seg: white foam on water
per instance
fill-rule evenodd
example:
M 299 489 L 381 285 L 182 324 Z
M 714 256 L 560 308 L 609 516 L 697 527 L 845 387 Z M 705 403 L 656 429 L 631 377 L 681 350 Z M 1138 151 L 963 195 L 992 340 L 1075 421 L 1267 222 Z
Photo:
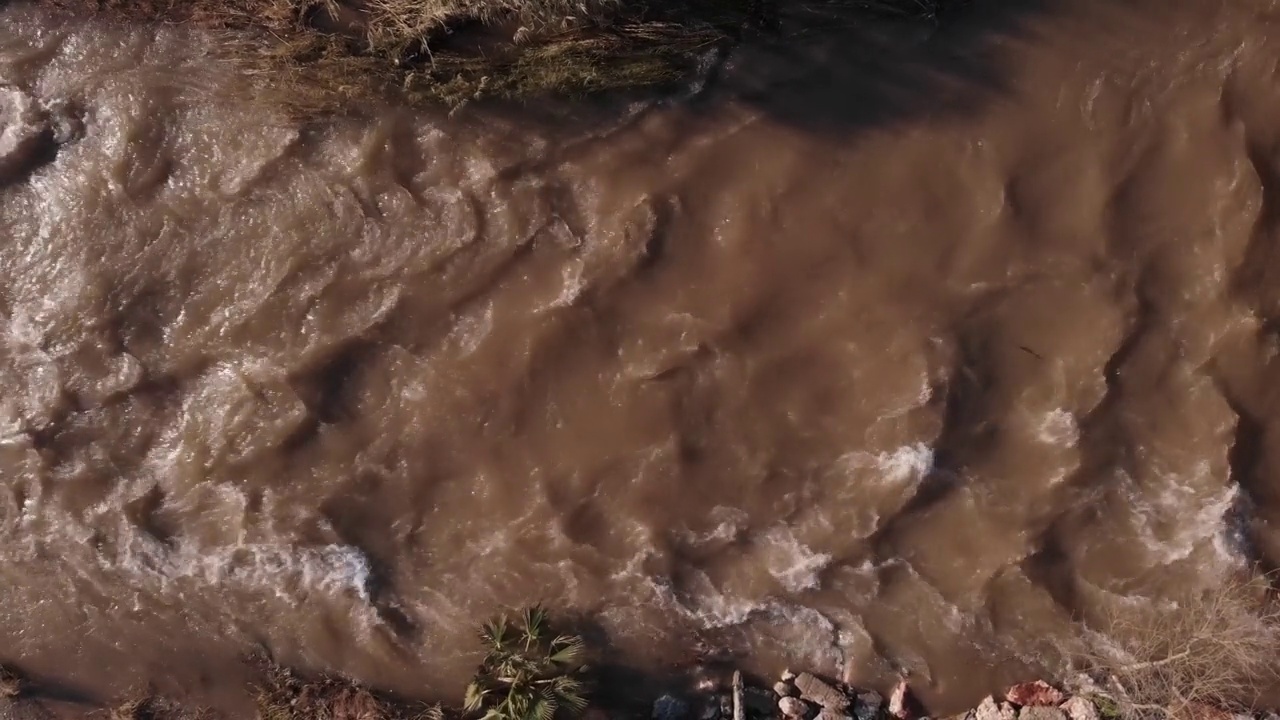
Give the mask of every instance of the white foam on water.
M 368 604 L 371 569 L 367 556 L 357 547 L 334 543 L 309 547 L 286 542 L 262 541 L 240 542 L 208 546 L 180 537 L 166 543 L 135 527 L 121 511 L 131 499 L 124 490 L 115 490 L 102 501 L 87 509 L 83 519 L 29 497 L 23 512 L 26 543 L 5 546 L 5 558 L 34 560 L 56 551 L 70 564 L 78 566 L 77 555 L 82 552 L 90 553 L 89 562 L 108 574 L 122 573 L 129 577 L 131 587 L 161 594 L 198 588 L 232 589 L 273 596 L 291 606 L 316 594 L 331 597 L 348 596 Z M 93 538 L 103 535 L 103 529 L 110 529 L 109 542 L 94 551 Z
M 829 674 L 843 672 L 846 662 L 845 641 L 849 639 L 838 623 L 825 613 L 813 607 L 790 603 L 772 602 L 765 607 L 761 614 L 770 627 L 769 635 L 781 635 L 777 640 L 781 641 L 785 652 L 795 655 L 804 667 Z
M 682 574 L 679 588 L 666 573 L 651 574 L 655 553 L 650 544 L 634 555 L 623 572 L 615 575 L 636 578 L 635 595 L 639 605 L 660 608 L 704 630 L 750 628 L 750 635 L 788 655 L 796 662 L 815 670 L 834 673 L 841 672 L 845 659 L 840 624 L 818 607 L 788 600 L 761 586 L 759 595 L 746 594 L 720 586 L 705 572 L 698 570 Z M 802 593 L 819 587 L 819 575 L 833 560 L 829 554 L 816 552 L 798 540 L 790 527 L 777 526 L 760 535 L 751 546 L 759 559 L 750 559 L 751 566 L 761 563 L 788 593 Z M 742 530 L 738 523 L 747 516 L 740 509 L 716 508 L 721 521 L 713 531 L 690 537 L 709 543 L 737 537 Z M 604 616 L 616 625 L 632 626 L 641 619 L 628 608 L 605 610 Z
M 284 542 L 256 541 L 213 546 L 201 546 L 181 538 L 172 544 L 163 543 L 121 521 L 121 541 L 114 556 L 100 555 L 99 562 L 106 570 L 123 570 L 138 580 L 151 581 L 162 591 L 183 580 L 214 587 L 233 587 L 244 590 L 270 593 L 290 604 L 313 593 L 333 596 L 350 594 L 365 602 L 369 601 L 370 564 L 363 552 L 352 546 L 334 543 L 314 546 L 302 546 Z
M 921 480 L 934 466 L 934 450 L 928 445 L 921 442 L 908 445 L 904 445 L 894 450 L 874 454 L 863 451 L 844 454 L 836 462 L 836 466 L 848 474 L 857 475 L 869 468 L 883 483 L 900 484 Z
M 1237 485 L 1230 483 L 1208 497 L 1195 490 L 1210 479 L 1211 467 L 1206 459 L 1197 464 L 1190 477 L 1163 476 L 1163 488 L 1144 488 L 1142 492 L 1131 493 L 1137 533 L 1145 546 L 1157 555 L 1161 564 L 1171 564 L 1186 559 L 1200 545 L 1209 541 L 1225 562 L 1238 562 L 1238 557 L 1229 549 L 1227 516 L 1237 501 L 1240 491 Z
M 557 294 L 548 300 L 537 299 L 535 311 L 540 313 L 571 306 L 586 288 L 588 284 L 586 277 L 586 263 L 580 258 L 576 258 L 564 264 L 560 271 L 561 280 Z M 540 287 L 537 295 L 542 295 L 544 291 Z
M 0 437 L 6 443 L 23 442 L 26 432 L 47 425 L 64 402 L 63 379 L 54 357 L 39 346 L 44 333 L 41 328 L 46 323 L 33 315 L 26 302 L 15 306 L 13 316 L 6 328 L 3 348 L 0 348 L 0 385 L 5 386 L 5 393 L 0 399 Z M 52 313 L 57 307 L 43 310 Z
M 30 493 L 24 498 L 21 509 L 20 524 L 28 527 L 34 524 L 37 520 L 42 504 L 42 498 L 40 494 L 36 493 Z
M 767 532 L 760 541 L 764 544 L 765 563 L 769 573 L 790 592 L 797 593 L 818 588 L 820 583 L 819 575 L 830 563 L 833 557 L 829 554 L 815 552 L 800 542 L 789 528 L 779 527 Z
M 670 587 L 665 584 L 658 586 L 667 599 L 663 604 L 677 609 L 706 628 L 721 628 L 739 625 L 747 621 L 753 613 L 766 607 L 760 600 L 736 596 L 720 591 L 703 571 L 694 571 L 688 581 L 684 600 L 678 598 Z
M 563 282 L 560 294 L 549 304 L 548 309 L 571 306 L 586 287 L 587 283 L 584 277 L 585 270 L 583 261 L 579 261 L 567 264 L 562 271 Z
M 466 315 L 457 319 L 449 335 L 449 341 L 457 346 L 460 357 L 467 357 L 471 355 L 477 350 L 484 339 L 490 334 L 493 324 L 493 304 L 491 302 L 485 305 L 483 313 Z
M 651 586 L 659 606 L 673 611 L 705 630 L 722 629 L 758 623 L 770 634 L 784 635 L 786 640 L 782 645 L 785 650 L 807 660 L 807 667 L 820 671 L 840 670 L 844 657 L 839 644 L 839 629 L 831 619 L 815 608 L 772 598 L 750 599 L 723 593 L 714 586 L 704 573 L 698 572 L 688 587 L 683 601 L 666 582 L 652 582 Z
M 893 420 L 904 416 L 916 409 L 926 406 L 933 398 L 934 388 L 928 373 L 922 370 L 919 375 L 919 386 L 914 395 L 910 395 L 886 412 L 881 414 L 877 418 L 877 423 Z
M 920 479 L 932 469 L 934 461 L 934 453 L 931 447 L 923 443 L 917 443 L 913 445 L 901 447 L 892 453 L 879 455 L 877 459 L 879 468 L 885 473 L 886 479 L 896 483 L 914 479 Z
M 30 439 L 21 423 L 19 414 L 7 403 L 0 401 L 0 446 L 11 446 L 29 443 Z
M 1044 415 L 1037 430 L 1037 437 L 1042 443 L 1070 448 L 1075 447 L 1079 439 L 1079 428 L 1073 413 L 1062 409 L 1054 409 Z
M 293 603 L 314 592 L 329 595 L 351 593 L 367 603 L 370 568 L 366 555 L 352 546 L 333 544 L 314 547 L 302 547 L 271 543 L 251 543 L 215 548 L 203 548 L 180 544 L 176 549 L 158 549 L 155 541 L 144 538 L 131 544 L 113 563 L 136 577 L 151 577 L 163 587 L 180 580 L 193 580 L 200 584 L 219 587 L 230 585 L 243 589 L 270 592 L 283 601 Z
M 697 546 L 711 544 L 718 544 L 734 540 L 741 534 L 746 527 L 749 519 L 748 513 L 742 509 L 725 506 L 715 506 L 709 514 L 709 519 L 717 523 L 711 530 L 701 533 L 688 530 L 682 531 L 683 539 L 691 545 Z

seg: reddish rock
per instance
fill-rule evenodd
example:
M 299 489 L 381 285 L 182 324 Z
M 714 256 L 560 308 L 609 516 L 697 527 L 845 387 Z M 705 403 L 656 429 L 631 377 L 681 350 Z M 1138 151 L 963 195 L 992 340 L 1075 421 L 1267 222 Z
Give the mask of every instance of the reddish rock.
M 899 681 L 891 693 L 888 706 L 888 712 L 890 716 L 899 720 L 913 720 L 917 715 L 916 710 L 917 706 L 909 688 L 908 682 L 904 679 Z
M 1033 682 L 1017 684 L 1009 688 L 1005 694 L 1005 699 L 1012 704 L 1023 707 L 1050 706 L 1055 707 L 1061 704 L 1066 700 L 1066 696 L 1060 691 L 1041 680 Z

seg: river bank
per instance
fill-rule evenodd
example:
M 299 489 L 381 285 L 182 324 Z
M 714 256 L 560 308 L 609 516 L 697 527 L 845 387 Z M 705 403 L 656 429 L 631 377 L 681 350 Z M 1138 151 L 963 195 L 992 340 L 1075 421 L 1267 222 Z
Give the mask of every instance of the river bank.
M 596 698 L 579 713 L 551 717 L 580 717 L 589 720 L 812 720 L 1149 720 L 1277 720 L 1280 715 L 1268 710 L 1234 710 L 1197 702 L 1162 707 L 1137 703 L 1121 686 L 1117 677 L 1079 676 L 1069 683 L 1072 689 L 1038 680 L 1016 684 L 964 711 L 944 716 L 933 715 L 918 700 L 905 679 L 886 694 L 806 673 L 784 672 L 770 688 L 763 679 L 748 680 L 735 670 L 727 682 L 715 679 L 705 672 L 692 674 L 693 684 L 656 697 L 647 713 L 633 698 L 611 701 L 607 696 Z M 308 677 L 258 657 L 249 661 L 259 675 L 251 690 L 257 706 L 256 720 L 461 720 L 479 715 L 442 704 L 406 701 L 341 677 Z M 232 716 L 163 696 L 139 692 L 102 707 L 71 701 L 57 689 L 33 683 L 11 670 L 0 670 L 0 718 L 7 720 L 35 720 L 41 718 L 105 718 L 121 720 L 233 720 Z M 494 714 L 496 720 L 523 720 L 509 715 Z
M 168 0 L 39 0 L 60 13 L 122 22 L 183 24 L 224 35 L 225 56 L 241 65 L 243 73 L 260 81 L 262 90 L 288 99 L 298 113 L 345 112 L 363 103 L 388 100 L 409 105 L 441 105 L 453 108 L 478 100 L 529 100 L 656 89 L 682 82 L 712 58 L 751 36 L 797 37 L 814 24 L 887 20 L 930 24 L 968 4 L 969 0 L 811 0 L 786 4 L 776 0 L 651 2 L 644 0 L 490 0 L 464 2 L 457 0 L 196 0 L 187 3 Z
M 245 658 L 256 720 L 621 720 L 933 720 L 1280 720 L 1280 714 L 1261 709 L 1280 681 L 1280 611 L 1265 578 L 1229 582 L 1211 594 L 1186 597 L 1175 609 L 1156 617 L 1119 617 L 1088 645 L 1063 649 L 1062 668 L 1071 668 L 1069 678 L 1053 684 L 1037 678 L 1015 683 L 958 713 L 941 713 L 922 702 L 906 674 L 888 688 L 872 688 L 806 671 L 785 670 L 775 679 L 747 676 L 722 654 L 708 653 L 673 675 L 649 697 L 635 681 L 620 682 L 601 669 L 617 662 L 604 647 L 593 647 L 538 605 L 497 616 L 482 625 L 478 637 L 482 657 L 461 701 L 433 703 L 390 695 L 344 676 L 306 674 L 280 664 L 262 651 Z M 74 694 L 54 683 L 34 681 L 14 667 L 0 666 L 0 720 L 54 717 L 49 701 L 56 703 L 58 717 L 98 717 L 105 713 L 113 720 L 211 720 L 238 717 L 146 690 L 98 706 L 84 698 L 68 705 Z
M 275 116 L 266 99 L 240 96 L 235 65 L 211 63 L 219 41 L 185 26 L 58 21 L 27 3 L 6 3 L 0 33 L 4 104 L 17 119 L 0 192 L 0 377 L 3 381 L 0 516 L 0 661 L 71 686 L 100 706 L 152 681 L 165 697 L 251 712 L 239 657 L 262 646 L 289 667 L 349 677 L 403 697 L 459 701 L 474 668 L 474 626 L 496 608 L 540 600 L 598 621 L 611 659 L 658 674 L 700 641 L 735 650 L 734 667 L 770 681 L 788 666 L 886 692 L 903 671 L 930 712 L 950 715 L 1023 678 L 1070 678 L 1038 658 L 1119 609 L 1166 610 L 1175 595 L 1217 586 L 1227 569 L 1278 564 L 1276 301 L 1275 206 L 1280 20 L 1265 4 L 1224 0 L 1023 2 L 995 31 L 955 23 L 908 56 L 850 33 L 817 34 L 782 51 L 745 42 L 691 98 L 628 104 L 598 123 L 534 125 L 525 114 L 413 112 L 372 107 L 363 116 L 309 124 Z

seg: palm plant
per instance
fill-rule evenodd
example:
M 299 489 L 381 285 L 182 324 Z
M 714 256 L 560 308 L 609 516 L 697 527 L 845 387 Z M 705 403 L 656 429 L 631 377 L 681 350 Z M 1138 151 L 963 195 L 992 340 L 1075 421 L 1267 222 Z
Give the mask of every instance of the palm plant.
M 552 633 L 547 613 L 540 605 L 524 609 L 514 620 L 504 614 L 483 624 L 480 636 L 486 647 L 486 655 L 474 679 L 467 687 L 464 706 L 469 713 L 483 713 L 482 720 L 551 720 L 579 715 L 586 707 L 586 689 L 582 680 L 584 643 L 580 636 Z

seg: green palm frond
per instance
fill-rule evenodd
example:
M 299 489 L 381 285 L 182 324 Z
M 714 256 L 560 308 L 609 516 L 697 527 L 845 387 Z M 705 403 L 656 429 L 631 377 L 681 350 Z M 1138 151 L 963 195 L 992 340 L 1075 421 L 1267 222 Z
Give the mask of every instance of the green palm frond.
M 538 674 L 539 665 L 536 661 L 516 653 L 498 658 L 492 666 L 492 675 L 506 684 L 518 684 L 526 678 L 530 678 Z
M 572 635 L 560 635 L 551 642 L 549 660 L 553 663 L 560 665 L 572 665 L 577 663 L 581 658 L 585 649 L 585 643 L 581 637 Z
M 551 690 L 558 694 L 574 694 L 581 693 L 584 687 L 581 681 L 574 677 L 569 675 L 561 675 L 553 678 L 549 681 L 548 685 Z
M 532 707 L 528 716 L 528 720 L 553 720 L 556 713 L 557 707 L 555 700 L 547 697 L 539 697 Z
M 576 677 L 584 671 L 581 660 L 586 651 L 582 637 L 566 634 L 553 636 L 547 611 L 538 604 L 521 611 L 514 621 L 507 615 L 496 616 L 482 627 L 480 635 L 486 646 L 486 654 L 474 680 L 467 688 L 465 707 L 468 713 L 482 714 L 480 720 L 563 720 L 579 715 L 587 706 L 585 685 Z
M 576 712 L 580 712 L 586 708 L 587 703 L 584 685 L 576 678 L 566 675 L 562 675 L 553 679 L 550 687 L 555 696 L 569 708 Z
M 488 688 L 482 685 L 480 681 L 476 680 L 468 684 L 465 692 L 464 701 L 464 709 L 469 712 L 475 712 L 481 709 L 484 705 L 487 698 L 491 695 L 492 691 Z
M 561 696 L 560 700 L 575 716 L 583 713 L 586 709 L 588 705 L 587 699 L 583 696 Z
M 513 677 L 518 674 L 517 658 L 513 656 L 505 656 L 493 658 L 493 662 L 489 664 L 488 668 L 491 675 L 504 682 L 511 682 L 507 679 Z
M 540 604 L 525 609 L 523 613 L 521 630 L 524 636 L 525 649 L 529 650 L 541 640 L 546 631 L 547 621 L 547 612 Z
M 509 640 L 508 632 L 510 627 L 508 619 L 503 615 L 485 622 L 480 633 L 481 639 L 494 651 L 506 651 Z
M 413 720 L 445 720 L 445 711 L 441 704 L 437 703 L 433 705 L 424 705 L 423 710 L 413 717 Z
M 527 720 L 531 706 L 533 701 L 530 693 L 526 692 L 510 692 L 500 707 L 504 712 L 509 720 Z

